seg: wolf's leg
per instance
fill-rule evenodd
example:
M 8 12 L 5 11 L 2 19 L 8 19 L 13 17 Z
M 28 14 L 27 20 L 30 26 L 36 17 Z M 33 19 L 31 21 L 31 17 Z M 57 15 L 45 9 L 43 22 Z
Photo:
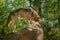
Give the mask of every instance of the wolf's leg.
M 12 32 L 16 32 L 15 27 L 16 29 L 16 25 L 18 21 L 18 18 L 16 17 L 14 17 L 12 21 L 12 27 L 11 25 L 12 29 L 11 27 Z

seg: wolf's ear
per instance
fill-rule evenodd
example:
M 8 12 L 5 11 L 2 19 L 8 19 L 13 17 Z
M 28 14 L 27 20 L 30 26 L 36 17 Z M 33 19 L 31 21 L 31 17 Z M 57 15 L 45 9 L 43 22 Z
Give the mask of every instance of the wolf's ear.
M 32 10 L 32 7 L 29 7 L 30 10 Z
M 31 11 L 33 11 L 35 10 L 31 7 L 29 7 L 27 8 Z
M 31 7 L 28 7 L 28 10 L 31 11 Z

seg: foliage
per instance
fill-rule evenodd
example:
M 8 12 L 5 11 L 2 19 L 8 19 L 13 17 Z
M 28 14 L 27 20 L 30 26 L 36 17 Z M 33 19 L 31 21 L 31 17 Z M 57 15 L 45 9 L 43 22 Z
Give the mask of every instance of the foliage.
M 60 11 L 59 13 L 60 7 L 59 8 L 60 4 L 59 6 L 60 1 L 58 0 L 35 0 L 33 1 L 32 1 L 31 5 L 32 3 L 33 7 L 35 7 L 35 9 L 38 8 L 38 11 L 41 17 L 42 21 L 42 23 L 41 23 L 44 30 L 44 40 L 60 40 L 60 37 L 59 39 L 60 35 L 59 33 L 60 31 L 60 20 L 59 22 L 60 18 L 59 19 L 60 15 Z M 42 10 L 39 10 L 40 9 Z M 59 36 L 58 37 L 58 35 L 59 35 Z
M 16 28 L 15 28 L 17 31 L 23 28 L 28 27 L 28 24 L 26 19 L 22 18 L 21 17 L 16 25 Z
M 5 35 L 8 34 L 8 32 L 11 32 L 11 28 L 10 27 L 6 27 L 6 21 L 10 13 L 10 12 L 14 11 L 14 10 L 22 7 L 28 6 L 26 5 L 27 4 L 27 0 L 26 0 L 23 2 L 23 0 L 17 0 L 17 1 L 16 0 L 0 0 L 0 9 L 1 11 L 0 11 L 0 31 L 1 32 L 0 35 L 3 35 L 3 34 Z M 24 3 L 24 4 L 23 4 Z M 25 5 L 25 6 L 24 5 Z M 25 22 L 25 21 L 24 21 Z M 24 25 L 25 25 L 25 24 Z M 19 25 L 18 25 L 19 26 Z M 22 26 L 22 25 L 21 25 Z
M 10 28 L 5 26 L 6 22 L 7 19 L 10 13 L 11 12 L 15 10 L 16 9 L 23 7 L 27 8 L 29 5 L 30 4 L 31 4 L 31 5 L 35 10 L 39 12 L 39 16 L 40 15 L 42 20 L 41 24 L 43 28 L 44 32 L 44 40 L 60 40 L 59 36 L 60 38 L 60 1 L 58 0 L 0 0 L 0 35 L 5 35 L 9 33 L 7 32 L 11 32 Z M 25 19 L 19 19 L 18 23 L 16 25 L 16 30 L 20 30 L 22 28 L 27 27 L 28 24 L 27 24 Z M 29 3 L 29 2 L 30 2 L 31 3 Z M 24 24 L 24 25 L 23 26 L 23 24 Z

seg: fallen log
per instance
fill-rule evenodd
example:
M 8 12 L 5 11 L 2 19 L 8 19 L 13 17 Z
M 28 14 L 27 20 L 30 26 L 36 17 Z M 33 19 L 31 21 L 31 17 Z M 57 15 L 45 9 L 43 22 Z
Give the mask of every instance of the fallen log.
M 43 40 L 43 29 L 41 28 L 39 23 L 38 22 L 34 22 L 30 24 L 29 27 L 24 28 L 20 30 L 19 31 L 8 35 L 9 36 L 4 37 L 4 39 L 2 40 Z

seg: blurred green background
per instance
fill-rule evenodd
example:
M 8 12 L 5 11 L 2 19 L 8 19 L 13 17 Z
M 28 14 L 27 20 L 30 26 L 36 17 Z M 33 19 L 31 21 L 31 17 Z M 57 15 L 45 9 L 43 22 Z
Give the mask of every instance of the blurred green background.
M 8 27 L 6 27 L 5 23 L 6 25 L 6 21 L 10 13 L 15 10 L 21 8 L 21 7 L 26 8 L 31 5 L 34 10 L 38 11 L 39 15 L 40 15 L 42 20 L 41 24 L 44 31 L 44 40 L 60 40 L 60 0 L 0 0 L 0 36 L 2 36 L 7 35 L 9 31 L 11 32 L 10 28 Z M 29 24 L 27 24 L 25 19 L 24 18 L 20 18 L 22 19 L 19 19 L 19 21 L 16 26 L 17 26 L 16 29 L 16 30 L 20 30 L 20 29 L 25 27 Z

